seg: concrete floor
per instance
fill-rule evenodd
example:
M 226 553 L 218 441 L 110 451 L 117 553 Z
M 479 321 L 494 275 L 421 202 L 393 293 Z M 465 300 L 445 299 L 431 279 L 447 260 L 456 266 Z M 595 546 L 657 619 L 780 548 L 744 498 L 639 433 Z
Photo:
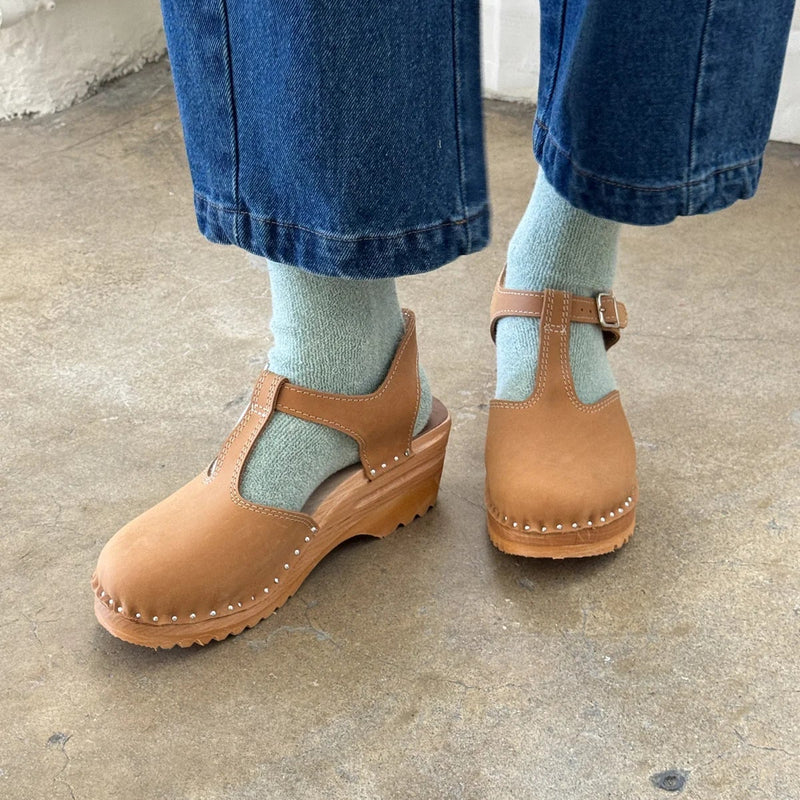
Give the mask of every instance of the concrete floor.
M 530 109 L 494 102 L 486 107 L 495 235 L 491 248 L 428 276 L 401 280 L 402 298 L 419 313 L 423 359 L 436 391 L 454 413 L 454 429 L 438 506 L 423 519 L 383 541 L 358 540 L 333 552 L 278 614 L 237 638 L 200 650 L 153 652 L 112 639 L 94 620 L 89 579 L 99 548 L 118 527 L 202 470 L 236 420 L 268 348 L 268 281 L 235 249 L 210 245 L 197 233 L 169 70 L 163 62 L 116 83 L 65 114 L 0 125 L 3 225 L 0 231 L 0 422 L 3 436 L 0 659 L 0 796 L 8 800 L 220 798 L 522 798 L 658 800 L 685 781 L 680 797 L 710 800 L 800 799 L 799 563 L 800 385 L 800 147 L 770 144 L 759 197 L 708 218 L 683 219 L 666 228 L 624 230 L 618 291 L 631 311 L 631 328 L 611 356 L 638 446 L 641 501 L 637 534 L 613 556 L 573 563 L 538 563 L 500 554 L 487 541 L 482 504 L 482 446 L 493 379 L 493 350 L 486 328 L 489 294 L 536 174 L 529 143 Z

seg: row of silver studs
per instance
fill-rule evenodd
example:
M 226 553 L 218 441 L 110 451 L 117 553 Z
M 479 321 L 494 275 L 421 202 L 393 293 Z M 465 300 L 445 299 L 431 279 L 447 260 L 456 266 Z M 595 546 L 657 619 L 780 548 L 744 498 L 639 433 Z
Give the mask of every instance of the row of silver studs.
M 616 511 L 612 510 L 608 512 L 608 518 L 614 518 L 615 514 L 620 515 L 624 514 L 626 508 L 630 508 L 633 498 L 629 495 L 624 502 L 623 506 L 619 506 Z M 527 532 L 532 530 L 531 524 L 523 524 L 522 529 Z M 511 525 L 514 529 L 520 527 L 520 523 L 516 521 L 511 521 Z M 604 514 L 599 517 L 599 523 L 605 523 L 607 518 Z M 570 528 L 575 529 L 580 527 L 578 522 L 572 522 Z M 563 530 L 563 524 L 559 523 L 554 528 L 559 531 Z M 542 526 L 539 532 L 546 533 L 548 529 L 547 526 Z M 589 520 L 586 524 L 587 527 L 593 527 L 593 521 Z M 503 515 L 503 522 L 509 522 L 507 515 Z
M 377 475 L 377 470 L 373 468 L 369 470 L 370 475 Z M 409 457 L 411 455 L 411 451 L 407 449 L 403 454 L 405 457 Z M 388 465 L 387 463 L 383 463 L 379 466 L 383 470 L 387 469 Z M 399 462 L 400 456 L 395 455 L 392 460 L 395 462 Z
M 243 603 L 238 601 L 235 607 L 231 602 L 227 607 L 228 611 L 234 611 L 237 607 L 242 609 Z M 212 609 L 209 613 L 209 617 L 217 617 L 217 611 Z M 309 533 L 314 534 L 318 532 L 317 526 L 312 526 Z M 189 620 L 195 620 L 197 615 L 193 611 L 189 615 Z M 105 599 L 106 595 L 105 589 L 100 591 L 100 599 Z M 178 616 L 172 614 L 171 619 L 173 623 L 178 622 Z M 113 598 L 108 598 L 108 605 L 113 608 L 114 604 Z M 121 605 L 116 607 L 117 613 L 123 613 L 123 608 Z M 294 555 L 298 556 L 302 553 L 299 548 L 294 550 Z M 311 540 L 311 536 L 306 536 L 303 541 L 308 544 Z M 285 571 L 290 569 L 290 564 L 286 562 L 283 566 Z M 152 622 L 158 622 L 160 618 L 156 615 L 152 617 Z M 138 621 L 143 616 L 138 612 L 134 616 Z M 279 577 L 273 578 L 275 585 L 280 583 Z M 263 593 L 269 594 L 269 588 L 264 586 Z M 251 595 L 251 601 L 255 601 L 255 595 Z

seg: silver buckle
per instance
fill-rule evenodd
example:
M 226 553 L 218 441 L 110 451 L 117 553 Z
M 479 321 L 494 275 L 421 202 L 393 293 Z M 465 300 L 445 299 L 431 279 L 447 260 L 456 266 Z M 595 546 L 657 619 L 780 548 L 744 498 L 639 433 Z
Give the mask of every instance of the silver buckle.
M 620 329 L 620 314 L 616 299 L 612 293 L 599 293 L 596 299 L 599 319 L 602 328 L 611 329 Z M 603 302 L 603 298 L 609 298 L 613 304 L 614 316 L 616 321 L 612 323 L 607 320 L 604 313 Z

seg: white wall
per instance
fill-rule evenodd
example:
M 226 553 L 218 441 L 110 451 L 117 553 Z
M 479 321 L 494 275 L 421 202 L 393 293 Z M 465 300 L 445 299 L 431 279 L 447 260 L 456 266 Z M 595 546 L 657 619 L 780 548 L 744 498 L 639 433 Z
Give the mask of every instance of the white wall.
M 484 94 L 489 97 L 535 102 L 539 73 L 539 0 L 482 0 L 482 73 Z
M 160 57 L 166 50 L 158 0 L 56 0 L 56 7 L 53 11 L 42 10 L 10 27 L 0 27 L 0 120 L 30 113 L 49 113 L 66 107 L 87 94 L 100 82 L 140 68 L 146 62 Z
M 539 73 L 539 4 L 534 0 L 484 0 L 482 14 L 482 49 L 484 94 L 489 97 L 535 102 Z M 771 135 L 776 140 L 800 143 L 800 2 L 795 11 L 780 92 Z
M 781 85 L 776 112 L 771 133 L 771 138 L 781 141 L 800 143 L 800 4 L 796 4 L 789 40 Z

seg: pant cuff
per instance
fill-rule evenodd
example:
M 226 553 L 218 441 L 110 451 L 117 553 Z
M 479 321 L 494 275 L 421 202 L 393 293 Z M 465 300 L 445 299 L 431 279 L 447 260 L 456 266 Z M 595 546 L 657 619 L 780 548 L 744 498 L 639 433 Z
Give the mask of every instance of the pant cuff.
M 728 207 L 738 200 L 752 197 L 756 191 L 762 168 L 763 154 L 752 160 L 718 168 L 711 172 L 690 180 L 672 182 L 667 185 L 640 186 L 627 184 L 594 174 L 582 169 L 572 161 L 569 155 L 558 143 L 542 120 L 536 118 L 534 132 L 534 153 L 548 180 L 561 195 L 576 207 L 596 216 L 628 224 L 643 225 L 656 225 L 668 223 L 676 217 L 709 213 Z
M 424 227 L 374 236 L 343 236 L 256 216 L 248 211 L 227 208 L 195 192 L 195 210 L 200 231 L 212 242 L 237 245 L 254 254 L 282 263 L 294 265 L 320 275 L 357 279 L 375 279 L 423 273 L 438 268 L 462 255 L 478 251 L 488 244 L 490 233 L 490 216 L 488 203 L 483 204 L 462 218 L 444 221 Z

